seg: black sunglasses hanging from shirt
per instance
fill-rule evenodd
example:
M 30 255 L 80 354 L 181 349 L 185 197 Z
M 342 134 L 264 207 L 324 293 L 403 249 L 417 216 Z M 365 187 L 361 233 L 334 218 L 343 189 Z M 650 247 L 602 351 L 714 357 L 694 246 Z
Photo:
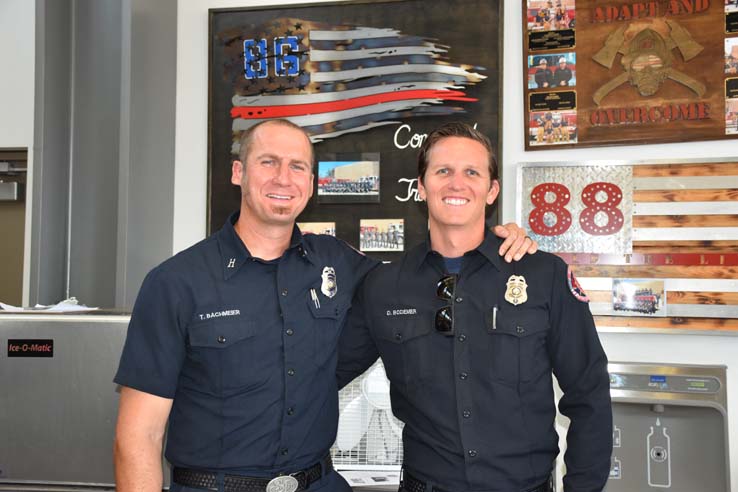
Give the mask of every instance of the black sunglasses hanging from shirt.
M 437 283 L 436 293 L 437 297 L 450 303 L 450 304 L 437 310 L 435 317 L 435 329 L 439 332 L 447 336 L 454 336 L 454 324 L 453 309 L 455 300 L 456 280 L 456 275 L 444 275 Z

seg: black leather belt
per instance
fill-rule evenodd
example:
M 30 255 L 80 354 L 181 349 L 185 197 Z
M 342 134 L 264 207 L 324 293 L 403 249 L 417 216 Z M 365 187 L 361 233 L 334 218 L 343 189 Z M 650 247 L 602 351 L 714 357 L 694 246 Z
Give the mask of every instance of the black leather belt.
M 319 462 L 303 470 L 289 474 L 275 477 L 271 479 L 228 474 L 224 475 L 224 492 L 269 492 L 273 490 L 281 492 L 299 491 L 306 490 L 312 484 L 333 470 L 332 461 L 330 455 Z M 172 481 L 183 486 L 211 490 L 218 490 L 218 473 L 175 467 L 173 470 Z
M 415 477 L 410 474 L 405 470 L 403 473 L 403 477 L 401 485 L 401 489 L 405 492 L 426 492 L 426 482 Z M 525 492 L 554 492 L 550 480 L 546 482 Z M 427 492 L 447 492 L 446 490 L 433 486 Z

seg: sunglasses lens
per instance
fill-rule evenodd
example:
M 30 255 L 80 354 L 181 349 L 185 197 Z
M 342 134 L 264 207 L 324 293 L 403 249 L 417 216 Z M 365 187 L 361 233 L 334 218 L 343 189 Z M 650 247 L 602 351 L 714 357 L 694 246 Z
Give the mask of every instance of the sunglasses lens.
M 450 275 L 442 277 L 438 282 L 437 285 L 437 297 L 441 299 L 447 300 L 451 300 L 454 296 L 456 280 L 455 276 Z
M 449 335 L 453 335 L 453 318 L 451 308 L 451 306 L 447 306 L 440 309 L 436 312 L 435 321 L 435 326 L 436 330 L 442 333 Z

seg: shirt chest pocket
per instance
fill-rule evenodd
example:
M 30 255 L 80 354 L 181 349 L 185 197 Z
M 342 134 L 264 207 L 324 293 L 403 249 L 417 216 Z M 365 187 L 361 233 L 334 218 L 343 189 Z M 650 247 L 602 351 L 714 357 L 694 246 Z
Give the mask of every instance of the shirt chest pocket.
M 318 366 L 324 365 L 334 354 L 340 332 L 350 305 L 350 301 L 346 296 L 329 298 L 311 289 L 308 294 L 307 302 L 311 317 L 312 327 L 307 327 L 312 331 L 311 336 L 313 340 L 314 354 L 314 360 Z
M 548 353 L 546 349 L 546 341 L 549 330 L 548 314 L 545 310 L 533 309 L 521 309 L 517 307 L 496 313 L 489 311 L 487 318 L 488 348 L 492 378 L 510 386 L 517 387 L 520 382 L 524 383 L 536 380 L 543 375 L 550 372 L 550 363 Z
M 394 385 L 409 390 L 422 387 L 424 382 L 432 373 L 432 356 L 429 347 L 429 336 L 433 335 L 431 321 L 426 317 L 417 314 L 410 316 L 380 316 L 373 320 L 374 329 L 373 333 L 389 379 Z
M 232 394 L 262 383 L 265 375 L 260 373 L 254 363 L 258 355 L 257 334 L 259 326 L 255 320 L 241 319 L 237 320 L 211 320 L 189 326 L 189 363 L 184 378 L 200 390 L 207 388 L 214 394 Z

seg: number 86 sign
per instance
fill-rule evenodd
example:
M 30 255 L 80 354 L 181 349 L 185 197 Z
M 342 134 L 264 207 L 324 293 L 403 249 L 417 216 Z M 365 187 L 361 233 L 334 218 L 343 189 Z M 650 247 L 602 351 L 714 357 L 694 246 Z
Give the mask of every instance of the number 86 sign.
M 551 167 L 523 167 L 523 211 L 522 222 L 527 223 L 532 235 L 540 244 L 543 250 L 562 252 L 631 253 L 632 170 L 630 166 L 573 166 Z

